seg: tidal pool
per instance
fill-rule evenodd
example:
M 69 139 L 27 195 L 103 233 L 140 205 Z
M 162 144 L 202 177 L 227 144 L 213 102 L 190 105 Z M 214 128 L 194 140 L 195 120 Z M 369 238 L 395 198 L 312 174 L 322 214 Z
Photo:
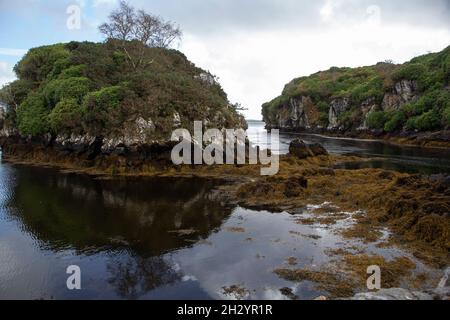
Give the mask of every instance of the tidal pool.
M 352 213 L 340 213 L 343 217 L 335 225 L 303 224 L 298 220 L 311 217 L 318 207 L 311 206 L 289 213 L 275 213 L 249 210 L 212 201 L 209 192 L 215 187 L 213 182 L 199 179 L 139 178 L 104 179 L 78 174 L 61 172 L 55 169 L 34 167 L 1 163 L 0 168 L 0 299 L 288 299 L 294 297 L 301 299 L 311 299 L 328 293 L 311 281 L 293 282 L 284 280 L 272 272 L 277 268 L 319 268 L 332 262 L 333 257 L 328 251 L 339 248 L 381 255 L 387 258 L 407 256 L 417 264 L 416 273 L 440 274 L 418 262 L 406 252 L 396 248 L 378 248 L 375 243 L 366 245 L 360 241 L 343 239 L 338 230 L 352 224 Z M 68 265 L 78 265 L 82 270 L 82 291 L 69 291 L 66 286 Z M 286 287 L 292 294 L 289 298 L 285 293 Z M 334 269 L 337 274 L 342 271 Z

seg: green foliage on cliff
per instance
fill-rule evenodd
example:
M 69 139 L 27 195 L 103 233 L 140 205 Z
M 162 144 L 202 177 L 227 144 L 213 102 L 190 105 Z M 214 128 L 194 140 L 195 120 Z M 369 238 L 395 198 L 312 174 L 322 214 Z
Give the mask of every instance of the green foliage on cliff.
M 194 120 L 208 120 L 211 126 L 220 127 L 236 127 L 244 124 L 243 119 L 230 105 L 226 94 L 211 74 L 195 66 L 179 51 L 160 48 L 151 48 L 134 41 L 127 42 L 110 40 L 105 43 L 74 42 L 31 49 L 28 53 L 15 67 L 18 80 L 0 89 L 0 101 L 6 104 L 13 125 L 24 135 L 39 136 L 47 133 L 56 134 L 75 132 L 106 136 L 126 131 L 125 124 L 134 122 L 137 118 L 151 119 L 157 127 L 157 135 L 168 138 L 173 128 L 174 113 L 179 115 L 183 126 L 190 128 Z
M 377 65 L 357 68 L 340 68 L 334 67 L 326 71 L 322 71 L 307 77 L 296 78 L 286 85 L 281 95 L 273 100 L 264 104 L 262 113 L 265 120 L 269 125 L 278 125 L 275 121 L 280 110 L 292 98 L 307 96 L 312 99 L 323 122 L 333 100 L 343 98 L 349 99 L 350 103 L 347 110 L 339 116 L 340 127 L 347 129 L 358 128 L 365 120 L 370 128 L 392 132 L 402 130 L 407 122 L 406 129 L 423 131 L 442 129 L 448 126 L 447 116 L 450 105 L 450 46 L 441 52 L 424 55 L 413 59 L 402 65 L 397 65 L 390 63 L 378 63 Z M 384 110 L 383 101 L 387 93 L 396 93 L 396 84 L 403 80 L 413 81 L 416 87 L 414 94 L 419 97 L 410 101 L 397 110 Z M 368 114 L 367 119 L 361 118 L 365 115 L 361 111 L 364 105 L 377 106 L 376 110 Z
M 407 120 L 407 119 L 403 111 L 398 111 L 400 112 L 394 112 L 391 114 L 387 116 L 385 125 L 384 126 L 384 131 L 389 133 L 397 131 L 402 129 L 405 124 Z
M 34 136 L 44 134 L 47 132 L 48 126 L 48 122 L 47 117 L 50 111 L 46 106 L 44 97 L 41 93 L 35 92 L 31 92 L 26 98 L 23 102 L 17 109 L 17 119 L 18 129 L 25 135 L 30 135 Z
M 77 131 L 77 126 L 80 123 L 83 116 L 83 110 L 80 105 L 77 99 L 63 99 L 57 103 L 54 109 L 50 113 L 48 117 L 49 125 L 53 132 L 70 132 Z
M 381 112 L 373 112 L 368 115 L 367 120 L 367 124 L 369 128 L 374 129 L 380 130 L 384 128 L 387 121 L 387 116 L 385 112 L 379 111 Z

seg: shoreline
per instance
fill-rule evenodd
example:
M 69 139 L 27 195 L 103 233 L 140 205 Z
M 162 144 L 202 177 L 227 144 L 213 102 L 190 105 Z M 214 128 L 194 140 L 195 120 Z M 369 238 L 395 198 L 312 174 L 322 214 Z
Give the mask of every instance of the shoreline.
M 286 129 L 279 129 L 280 133 L 296 135 L 310 135 L 330 139 L 349 140 L 367 142 L 377 142 L 397 146 L 430 149 L 446 150 L 450 149 L 450 131 L 443 131 L 423 133 L 407 133 L 398 135 L 382 134 L 377 134 L 367 131 L 355 132 L 357 131 L 345 132 L 340 133 L 336 131 L 318 130 L 307 130 L 303 131 Z M 443 139 L 436 139 L 432 137 L 436 135 L 442 135 Z M 266 126 L 266 130 L 277 129 L 276 127 L 271 128 L 270 126 Z

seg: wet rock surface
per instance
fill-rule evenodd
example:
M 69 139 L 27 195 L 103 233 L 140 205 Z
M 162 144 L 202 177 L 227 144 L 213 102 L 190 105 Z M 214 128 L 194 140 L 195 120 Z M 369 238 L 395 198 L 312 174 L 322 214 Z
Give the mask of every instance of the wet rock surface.
M 422 292 L 418 291 L 413 291 L 401 288 L 383 289 L 377 292 L 363 293 L 356 294 L 351 300 L 446 300 L 450 299 L 450 287 L 448 282 L 450 274 L 450 268 L 446 268 L 444 275 L 436 289 Z
M 307 144 L 303 141 L 299 139 L 295 139 L 297 140 L 292 141 L 289 147 L 289 152 L 290 154 L 295 156 L 300 159 L 305 159 L 311 157 L 326 155 L 328 155 L 328 153 L 324 147 L 322 145 L 318 144 Z

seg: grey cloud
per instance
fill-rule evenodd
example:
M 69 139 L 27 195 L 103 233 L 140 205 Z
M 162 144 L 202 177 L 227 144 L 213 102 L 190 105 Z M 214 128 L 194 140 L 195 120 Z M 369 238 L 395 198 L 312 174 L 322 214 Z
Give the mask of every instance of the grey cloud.
M 233 29 L 245 31 L 254 30 L 275 30 L 279 28 L 316 28 L 321 26 L 320 9 L 329 1 L 325 0 L 194 0 L 167 0 L 163 1 L 157 0 L 146 1 L 142 0 L 132 0 L 131 3 L 138 7 L 141 7 L 175 21 L 181 25 L 183 29 L 193 33 L 210 33 Z M 383 23 L 405 23 L 417 26 L 450 27 L 450 0 L 335 0 L 331 3 L 336 3 L 335 18 L 344 20 L 348 19 L 355 20 L 367 18 L 367 8 L 374 5 L 380 7 Z

